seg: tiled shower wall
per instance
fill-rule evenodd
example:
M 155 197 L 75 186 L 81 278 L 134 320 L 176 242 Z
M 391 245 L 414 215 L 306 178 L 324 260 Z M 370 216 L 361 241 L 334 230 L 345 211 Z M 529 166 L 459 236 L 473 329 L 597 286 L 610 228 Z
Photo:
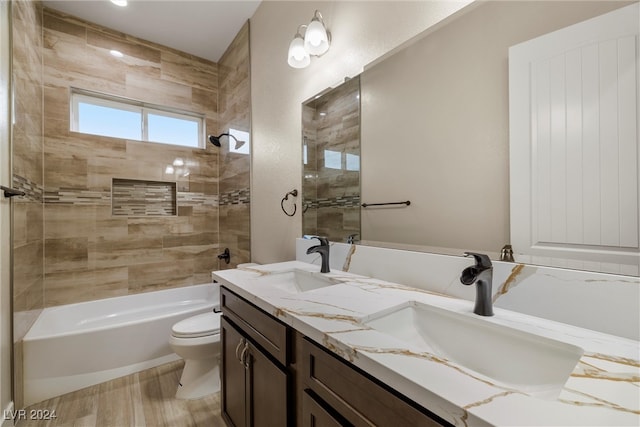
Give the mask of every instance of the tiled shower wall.
M 303 234 L 327 236 L 331 241 L 344 242 L 350 234 L 360 234 L 360 178 L 359 167 L 360 145 L 360 125 L 359 78 L 353 78 L 318 98 L 307 102 L 303 107 L 302 119 L 303 123 L 303 142 L 306 146 L 307 160 L 304 165 L 303 194 Z M 338 157 L 337 164 L 324 158 L 327 152 Z M 351 160 L 358 159 L 358 170 L 352 170 L 353 164 L 347 162 L 347 154 Z
M 249 260 L 249 155 L 229 153 L 209 145 L 203 150 L 82 134 L 69 131 L 69 88 L 86 89 L 205 114 L 207 134 L 235 129 L 249 132 L 249 28 L 247 22 L 221 60 L 221 72 L 215 63 L 123 34 L 42 7 L 41 1 L 12 1 L 13 73 L 15 102 L 12 147 L 13 185 L 27 193 L 25 197 L 13 199 L 13 246 L 14 381 L 16 409 L 22 407 L 21 340 L 44 307 L 208 282 L 211 271 L 225 266 L 216 257 L 223 247 L 231 247 L 232 265 Z M 137 211 L 138 185 L 146 191 L 159 184 L 170 192 L 172 209 Z M 114 216 L 112 199 L 112 182 L 133 183 L 132 190 L 119 188 L 126 199 L 118 202 L 121 209 Z M 109 55 L 109 49 L 118 49 L 126 55 L 119 60 Z M 218 171 L 223 174 L 222 195 L 218 198 Z M 218 124 L 218 99 L 224 111 Z M 228 165 L 219 168 L 220 151 Z M 219 235 L 219 221 L 229 231 Z M 219 199 L 224 216 L 219 218 Z M 131 192 L 131 200 L 126 200 L 127 191 Z
M 224 144 L 225 137 L 221 149 L 220 176 L 220 248 L 229 247 L 231 258 L 229 264 L 221 263 L 220 268 L 234 268 L 238 264 L 250 261 L 250 154 L 243 154 L 229 151 L 229 144 Z M 250 74 L 249 51 L 249 24 L 247 21 L 218 63 L 219 77 L 219 116 L 221 133 L 233 129 L 250 133 Z M 245 148 L 250 148 L 250 141 L 245 141 Z M 229 143 L 234 146 L 236 142 L 230 139 Z
M 13 212 L 13 326 L 14 360 L 21 361 L 21 343 L 22 339 L 44 306 L 44 274 L 43 259 L 44 253 L 43 224 L 43 131 L 42 58 L 42 6 L 40 2 L 26 1 L 13 1 L 12 5 L 12 67 L 14 98 L 14 123 L 12 129 L 12 160 L 13 186 L 26 192 L 26 197 L 15 197 L 12 202 Z M 17 361 L 14 365 L 15 391 L 14 400 L 17 409 L 22 405 L 22 366 Z
M 218 226 L 218 149 L 209 144 L 206 150 L 82 134 L 70 131 L 69 97 L 71 87 L 101 92 L 183 110 L 206 114 L 207 133 L 218 132 L 218 64 L 110 30 L 45 8 L 43 16 L 44 96 L 44 239 L 45 274 L 44 283 L 44 305 L 51 306 L 209 282 L 211 271 L 218 268 L 219 233 Z M 111 187 L 114 179 L 175 183 L 177 191 L 177 215 L 112 215 Z M 109 55 L 110 48 L 121 51 L 125 56 L 119 59 Z

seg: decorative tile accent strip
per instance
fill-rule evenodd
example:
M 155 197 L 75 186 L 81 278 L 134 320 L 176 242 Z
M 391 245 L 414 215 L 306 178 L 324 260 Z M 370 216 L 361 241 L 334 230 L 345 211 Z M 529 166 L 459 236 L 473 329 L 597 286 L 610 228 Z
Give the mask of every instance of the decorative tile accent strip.
M 178 192 L 177 195 L 178 205 L 182 207 L 183 206 L 218 206 L 218 196 L 205 194 L 201 192 Z
M 331 207 L 340 208 L 351 208 L 360 206 L 360 195 L 345 195 L 332 198 L 304 199 L 303 204 L 305 207 L 314 209 Z
M 220 194 L 220 205 L 250 204 L 250 188 L 243 188 L 243 189 L 231 191 L 224 193 Z
M 111 193 L 110 189 L 98 188 L 94 189 L 66 187 L 62 187 L 58 188 L 47 188 L 44 195 L 44 202 L 47 204 L 83 205 L 94 205 L 109 206 L 111 202 Z
M 25 192 L 25 196 L 15 198 L 16 201 L 25 200 L 37 202 L 43 202 L 43 195 L 44 191 L 42 186 L 26 178 L 19 175 L 14 174 L 13 177 L 13 184 L 12 184 L 14 188 Z
M 169 216 L 176 215 L 176 183 L 170 182 L 149 181 L 120 179 L 114 178 L 112 182 L 112 215 L 140 216 Z

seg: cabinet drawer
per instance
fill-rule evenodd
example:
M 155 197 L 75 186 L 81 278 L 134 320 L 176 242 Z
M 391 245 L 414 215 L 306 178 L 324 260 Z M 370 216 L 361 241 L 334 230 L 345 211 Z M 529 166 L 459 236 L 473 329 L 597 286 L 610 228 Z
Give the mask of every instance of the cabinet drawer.
M 309 390 L 305 390 L 303 393 L 302 402 L 302 413 L 303 418 L 302 427 L 351 427 L 351 424 L 341 419 L 321 404 L 310 394 Z
M 378 426 L 403 425 L 415 427 L 420 426 L 438 426 L 443 425 L 431 418 L 436 416 L 425 411 L 420 410 L 400 397 L 395 393 L 385 388 L 358 371 L 352 366 L 338 358 L 309 340 L 304 338 L 302 345 L 302 372 L 304 384 L 354 426 Z
M 250 338 L 284 366 L 288 365 L 289 361 L 289 339 L 287 326 L 272 317 L 268 314 L 252 304 L 225 288 L 221 286 L 221 307 L 224 315 L 233 321 Z

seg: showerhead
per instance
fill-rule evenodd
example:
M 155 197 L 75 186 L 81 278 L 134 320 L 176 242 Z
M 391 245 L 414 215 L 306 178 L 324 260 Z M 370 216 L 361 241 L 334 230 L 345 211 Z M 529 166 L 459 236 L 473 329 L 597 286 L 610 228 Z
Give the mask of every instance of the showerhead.
M 221 144 L 219 139 L 223 134 L 219 135 L 221 136 L 208 135 L 208 139 L 213 145 L 217 147 L 221 147 Z
M 221 147 L 220 137 L 226 136 L 232 138 L 236 141 L 235 148 L 236 150 L 243 146 L 245 143 L 245 141 L 241 141 L 237 139 L 234 135 L 227 133 L 223 133 L 217 136 L 211 135 L 208 136 L 209 143 L 210 141 L 214 146 L 219 147 Z

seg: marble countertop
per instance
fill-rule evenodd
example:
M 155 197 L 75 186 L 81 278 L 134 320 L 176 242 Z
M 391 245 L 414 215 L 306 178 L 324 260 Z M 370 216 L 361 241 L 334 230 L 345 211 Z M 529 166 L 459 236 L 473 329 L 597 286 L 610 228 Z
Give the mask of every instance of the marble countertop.
M 503 326 L 580 347 L 584 352 L 558 396 L 542 397 L 529 393 L 525 390 L 506 386 L 465 367 L 369 327 L 364 323 L 382 312 L 388 312 L 400 306 L 422 303 L 473 317 L 473 302 L 354 274 L 336 271 L 322 275 L 334 281 L 335 285 L 302 292 L 291 292 L 283 288 L 269 285 L 266 277 L 297 269 L 320 274 L 318 266 L 298 261 L 243 267 L 233 270 L 216 271 L 212 274 L 220 283 L 342 358 L 350 362 L 456 426 L 499 425 L 572 426 L 640 426 L 640 342 L 494 307 L 494 317 L 483 317 L 479 321 Z

